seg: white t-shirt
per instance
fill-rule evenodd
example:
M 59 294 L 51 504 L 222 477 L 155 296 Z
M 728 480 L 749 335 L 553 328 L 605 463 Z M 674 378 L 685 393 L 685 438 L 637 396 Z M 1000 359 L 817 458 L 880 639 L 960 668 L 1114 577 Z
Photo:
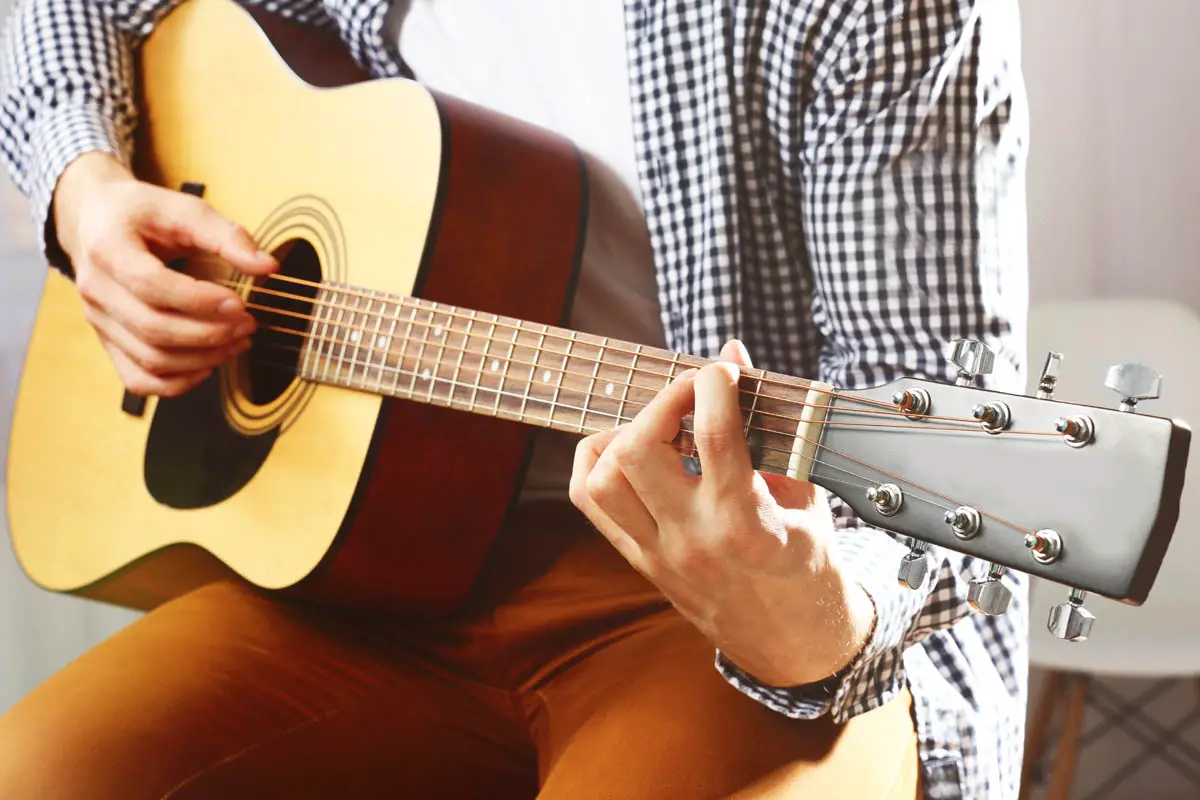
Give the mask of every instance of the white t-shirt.
M 504 113 L 568 137 L 581 149 L 588 164 L 591 192 L 587 239 L 569 328 L 651 346 L 664 347 L 650 245 L 640 199 L 636 169 L 622 3 L 613 0 L 577 3 L 560 0 L 396 0 L 387 23 L 388 35 L 398 40 L 401 54 L 419 81 L 433 89 Z M 521 498 L 566 497 L 577 437 L 540 430 Z

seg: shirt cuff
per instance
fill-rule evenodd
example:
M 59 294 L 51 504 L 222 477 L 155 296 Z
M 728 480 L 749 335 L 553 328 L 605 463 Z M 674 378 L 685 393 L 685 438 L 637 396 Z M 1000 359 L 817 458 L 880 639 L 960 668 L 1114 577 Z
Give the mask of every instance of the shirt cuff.
M 114 122 L 98 109 L 86 106 L 66 105 L 49 111 L 31 129 L 32 154 L 30 174 L 29 205 L 44 257 L 51 266 L 71 277 L 72 272 L 69 260 L 59 244 L 51 210 L 55 190 L 63 172 L 76 159 L 85 153 L 97 151 L 107 153 L 129 168 L 130 160 L 128 152 L 122 145 Z
M 922 590 L 911 590 L 900 586 L 896 577 L 896 566 L 907 549 L 891 536 L 879 530 L 864 528 L 840 531 L 839 548 L 844 571 L 865 589 L 875 608 L 875 624 L 863 648 L 849 665 L 827 680 L 802 686 L 781 687 L 765 684 L 735 665 L 719 650 L 716 656 L 716 668 L 725 680 L 742 693 L 777 712 L 796 719 L 809 719 L 830 715 L 838 723 L 884 705 L 898 695 L 905 683 L 902 659 L 906 639 L 928 595 L 929 584 Z

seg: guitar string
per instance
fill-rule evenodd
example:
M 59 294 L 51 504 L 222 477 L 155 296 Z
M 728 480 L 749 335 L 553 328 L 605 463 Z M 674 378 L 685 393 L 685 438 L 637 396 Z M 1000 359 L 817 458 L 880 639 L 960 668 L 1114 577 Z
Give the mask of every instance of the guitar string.
M 923 414 L 904 414 L 893 405 L 858 397 L 834 390 L 841 398 L 858 402 L 868 402 L 874 405 L 883 405 L 882 409 L 840 409 L 846 413 L 871 414 L 890 416 L 904 416 L 909 419 L 921 419 L 939 421 L 961 422 L 977 425 L 979 421 L 969 418 L 960 418 Z M 669 377 L 670 374 L 631 365 L 625 365 L 596 358 L 591 360 L 587 357 L 536 345 L 522 344 L 518 342 L 498 342 L 502 345 L 511 344 L 514 350 L 522 349 L 561 356 L 567 359 L 584 360 L 625 371 L 631 371 L 660 378 Z M 301 301 L 317 307 L 344 310 L 367 317 L 394 319 L 380 312 L 363 311 L 359 308 L 326 301 L 318 301 L 303 296 L 255 287 L 253 291 Z M 316 316 L 247 302 L 247 307 L 339 327 L 353 332 L 366 333 L 368 329 L 361 325 L 349 326 Z M 755 391 L 744 390 L 740 394 L 798 405 L 803 407 L 828 408 L 832 407 L 803 402 Z M 429 309 L 421 309 L 430 312 L 430 320 L 421 322 L 412 317 L 404 324 L 434 330 L 444 327 L 436 323 L 435 312 Z M 450 327 L 444 333 L 456 333 L 466 338 L 481 338 L 489 342 L 495 341 L 491 333 L 486 336 Z M 830 394 L 832 393 L 812 387 L 789 387 L 788 388 Z M 532 335 L 544 336 L 530 329 L 518 326 L 507 326 Z M 613 348 L 584 342 L 587 346 L 596 348 L 601 351 Z M 592 377 L 583 373 L 564 371 L 564 374 L 571 374 L 586 378 Z M 760 383 L 766 382 L 746 373 L 746 378 Z M 481 321 L 490 326 L 492 322 L 475 317 L 474 321 Z M 417 340 L 412 340 L 422 344 L 430 343 L 428 339 Z M 535 366 L 541 366 L 530 362 L 512 362 Z M 656 358 L 674 366 L 678 363 Z M 379 352 L 375 347 L 359 348 Z M 567 340 L 577 345 L 579 340 Z M 477 350 L 468 352 L 482 355 Z M 777 382 L 773 385 L 787 386 Z M 755 368 L 742 368 L 749 371 Z M 404 341 L 410 341 L 406 335 Z M 394 318 L 398 324 L 400 319 Z
M 437 368 L 441 368 L 440 356 L 447 350 L 480 357 L 481 362 L 491 357 L 510 365 L 514 364 L 531 367 L 533 372 L 540 371 L 564 376 L 571 375 L 592 381 L 593 376 L 545 364 L 538 364 L 508 357 L 500 360 L 496 354 L 490 354 L 432 340 L 411 340 L 420 345 L 439 349 L 439 356 L 435 360 Z M 809 424 L 848 427 L 870 427 L 909 431 L 944 431 L 992 436 L 999 435 L 985 431 L 977 420 L 963 420 L 972 426 L 966 428 L 952 426 L 877 422 L 837 421 L 821 420 Z M 363 346 L 359 342 L 332 338 L 280 326 L 262 325 L 260 330 L 291 334 L 306 340 L 365 350 L 369 354 L 384 354 L 384 361 L 394 352 L 389 348 Z M 739 394 L 774 400 L 787 405 L 832 410 L 841 413 L 879 413 L 858 409 L 839 409 L 831 405 L 814 404 L 739 390 Z M 1007 436 L 1028 436 L 1059 437 L 1063 434 L 1056 431 L 1005 430 L 1000 433 Z M 803 422 L 801 418 L 760 409 L 755 405 L 749 413 L 778 418 L 798 425 Z M 614 399 L 593 391 L 568 387 L 568 391 L 589 397 Z M 336 360 L 345 366 L 345 357 L 321 352 L 319 348 L 315 356 L 331 362 Z M 644 391 L 661 391 L 651 387 L 628 384 L 629 388 Z M 380 368 L 366 360 L 361 365 L 364 370 Z M 625 399 L 626 404 L 640 408 L 647 404 Z M 749 429 L 773 432 L 773 430 L 750 425 Z M 359 363 L 351 357 L 351 368 L 359 368 Z M 480 368 L 468 367 L 482 375 L 487 374 Z M 423 355 L 417 355 L 414 360 L 423 364 Z M 561 377 L 556 386 L 560 391 L 564 382 Z M 656 373 L 658 378 L 668 378 L 666 374 Z M 535 381 L 527 380 L 530 386 L 538 385 Z M 364 328 L 359 332 L 372 334 Z M 904 416 L 897 413 L 889 416 Z
M 874 482 L 866 476 L 814 456 L 810 459 L 813 464 L 849 475 L 865 483 L 858 483 L 849 480 L 827 477 L 827 480 L 864 490 L 872 488 Z M 694 442 L 689 446 L 684 443 L 670 442 L 669 446 L 680 456 L 699 460 Z M 757 471 L 788 478 L 786 470 L 771 464 L 764 463 L 754 468 Z M 295 377 L 295 371 L 288 366 L 274 362 L 266 362 L 258 361 L 258 365 L 277 369 Z M 943 505 L 923 496 L 917 495 L 910 498 L 943 511 L 950 510 L 949 506 Z M 613 429 L 586 426 L 570 432 L 585 434 L 603 433 Z M 586 414 L 590 415 L 594 414 L 628 422 L 631 418 L 618 417 L 614 414 L 587 409 Z M 986 515 L 1006 526 L 1021 530 L 1011 523 L 991 515 Z M 584 410 L 559 404 L 563 408 L 582 412 Z M 451 408 L 455 398 L 447 397 L 446 401 Z M 764 446 L 765 449 L 789 453 L 791 452 Z M 681 427 L 681 433 L 691 433 L 690 429 Z M 472 406 L 471 401 L 461 401 L 466 403 L 466 410 Z M 521 397 L 511 393 L 499 392 L 511 397 Z M 473 389 L 473 385 L 459 384 Z M 486 390 L 494 393 L 498 390 Z
M 675 366 L 702 366 L 663 359 L 646 353 L 638 355 L 631 364 L 622 364 L 601 358 L 589 359 L 582 355 L 571 356 L 564 351 L 521 342 L 519 336 L 523 334 L 545 338 L 549 335 L 521 325 L 509 325 L 476 316 L 472 320 L 494 327 L 488 335 L 476 334 L 449 327 L 445 328 L 445 335 L 456 333 L 466 337 L 483 338 L 489 346 L 494 342 L 501 346 L 508 346 L 514 351 L 521 349 L 584 360 L 589 360 L 602 366 L 630 372 L 630 381 L 635 373 L 660 378 L 669 377 L 669 373 L 664 373 L 638 366 L 636 361 L 650 358 Z M 336 309 L 350 311 L 352 315 L 359 315 L 365 319 L 371 317 L 378 321 L 386 319 L 401 324 L 400 318 L 323 300 L 317 300 L 303 296 L 273 291 L 255 287 L 251 291 L 294 299 L 321 309 Z M 344 329 L 352 333 L 368 333 L 366 324 L 343 324 L 334 320 L 273 307 L 247 302 L 247 307 Z M 436 311 L 418 306 L 414 307 L 391 301 L 391 305 L 412 310 L 413 314 L 403 323 L 411 329 L 415 326 L 428 330 L 436 330 L 444 327 L 436 322 Z M 856 413 L 871 413 L 897 416 L 896 408 L 882 402 L 841 394 L 844 399 L 883 407 L 884 410 L 860 410 Z M 795 386 L 753 377 L 750 373 L 755 368 L 741 368 L 748 379 L 771 385 L 784 386 L 793 390 L 810 391 L 826 394 L 833 393 L 810 386 Z M 741 394 L 804 406 L 813 405 L 774 395 L 743 390 Z M 508 342 L 494 339 L 494 330 L 498 327 L 505 327 L 517 331 L 517 338 Z M 597 348 L 601 352 L 628 352 L 606 345 L 599 345 L 582 342 L 585 346 Z M 423 345 L 442 346 L 429 339 L 409 339 L 407 335 L 402 339 L 406 344 L 410 341 Z M 931 415 L 919 415 L 926 418 L 951 421 L 977 422 L 963 418 L 935 417 Z M 335 343 L 349 344 L 372 352 L 380 352 L 376 347 L 364 347 L 355 343 L 335 339 Z M 417 320 L 415 316 L 417 309 L 430 314 L 430 320 Z M 571 341 L 575 344 L 580 344 L 579 340 L 567 340 L 562 337 L 550 337 Z M 592 376 L 579 373 L 568 373 L 590 378 Z M 633 388 L 645 388 L 629 383 Z M 466 351 L 481 355 L 478 351 Z M 529 364 L 531 362 L 512 362 Z M 680 358 L 688 358 L 681 354 Z M 390 303 L 383 303 L 384 307 Z
M 910 479 L 908 479 L 804 436 L 793 436 L 793 439 L 799 439 L 813 446 L 853 462 L 869 470 L 876 472 L 917 489 L 939 497 L 956 506 L 965 505 L 959 501 Z M 433 383 L 441 381 L 450 387 L 450 393 L 446 399 L 448 403 L 453 403 L 456 388 L 492 392 L 497 395 L 497 402 L 500 395 L 550 404 L 555 402 L 544 398 L 530 398 L 496 389 L 491 389 L 435 375 L 431 380 L 428 398 L 433 399 Z M 1031 531 L 996 515 L 977 509 L 982 516 L 986 516 L 1023 534 L 1031 534 Z M 622 415 L 617 415 L 553 403 L 568 410 L 579 411 L 584 414 L 595 413 L 617 419 L 622 423 L 632 421 L 632 417 L 626 418 Z M 406 370 L 401 366 L 380 365 L 374 368 L 382 371 L 386 369 L 399 375 L 411 376 L 415 379 L 420 374 L 414 371 Z M 370 390 L 365 376 L 360 382 L 363 390 Z M 417 397 L 411 388 L 408 392 L 411 399 Z M 346 384 L 354 389 L 353 380 Z M 818 461 L 814 456 L 812 460 L 816 463 L 828 464 Z M 593 432 L 604 432 L 604 428 Z M 781 433 L 776 431 L 767 431 L 776 434 Z M 497 405 L 497 416 L 499 410 Z M 552 421 L 552 417 L 547 421 Z M 791 454 L 791 449 L 787 453 Z
M 493 314 L 493 320 L 481 320 L 477 314 L 462 313 L 457 307 L 446 304 L 438 304 L 432 308 L 421 305 L 422 299 L 384 295 L 381 301 L 379 294 L 325 282 L 316 282 L 285 275 L 265 275 L 266 280 L 280 280 L 325 290 L 329 292 L 364 298 L 371 302 L 383 302 L 385 307 L 389 303 L 404 308 L 428 312 L 432 315 L 439 313 L 459 319 L 478 322 L 483 321 L 490 325 L 511 329 L 517 332 L 518 337 L 522 332 L 554 339 L 565 342 L 577 342 L 577 340 L 549 330 L 538 332 L 527 327 L 518 319 L 515 324 L 503 321 L 501 317 Z M 639 350 L 630 350 L 617 346 L 605 345 L 603 349 L 635 356 L 639 361 L 648 359 L 669 365 L 677 362 L 681 358 L 689 358 L 702 363 L 706 360 L 684 354 L 675 354 L 672 359 Z M 796 378 L 805 389 L 826 394 L 837 394 L 845 399 L 894 411 L 892 404 L 835 390 L 826 390 L 811 385 L 812 380 Z M 751 368 L 760 373 L 755 379 L 765 384 L 795 389 L 796 385 L 783 381 L 768 378 L 766 370 Z M 263 287 L 248 281 L 249 277 L 241 282 L 224 279 L 217 281 L 239 289 L 248 285 L 251 291 L 264 291 Z M 297 299 L 313 306 L 329 303 L 300 295 L 292 295 Z M 358 309 L 351 309 L 356 313 L 369 314 Z M 621 365 L 613 363 L 610 365 L 625 369 Z

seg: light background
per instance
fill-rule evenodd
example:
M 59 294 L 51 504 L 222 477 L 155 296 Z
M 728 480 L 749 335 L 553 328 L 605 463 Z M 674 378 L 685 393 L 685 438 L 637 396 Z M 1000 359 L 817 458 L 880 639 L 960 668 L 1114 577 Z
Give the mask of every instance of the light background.
M 1136 295 L 1173 298 L 1200 308 L 1200 224 L 1200 162 L 1194 145 L 1200 116 L 1196 75 L 1200 73 L 1200 4 L 1190 0 L 1056 0 L 1022 3 L 1025 73 L 1031 102 L 1032 142 L 1028 188 L 1032 302 L 1069 297 Z M 26 581 L 7 546 L 0 546 L 0 713 L 55 670 L 132 618 L 125 612 L 41 592 Z M 8 423 L 19 370 L 43 275 L 22 199 L 6 179 L 0 179 L 0 452 L 5 452 Z M 1077 785 L 1080 797 L 1134 751 L 1125 735 L 1116 731 L 1085 750 L 1079 766 Z M 1113 798 L 1194 798 L 1200 790 L 1186 786 L 1170 769 L 1152 766 L 1107 796 Z M 1180 685 L 1148 710 L 1167 727 L 1197 703 L 1195 685 Z M 1118 681 L 1111 684 L 1130 696 L 1143 686 L 1139 682 Z M 1033 623 L 1041 625 L 1046 609 L 1035 608 Z M 0 15 L 6 15 L 13 0 L 0 0 Z M 0 484 L 6 461 L 0 458 Z

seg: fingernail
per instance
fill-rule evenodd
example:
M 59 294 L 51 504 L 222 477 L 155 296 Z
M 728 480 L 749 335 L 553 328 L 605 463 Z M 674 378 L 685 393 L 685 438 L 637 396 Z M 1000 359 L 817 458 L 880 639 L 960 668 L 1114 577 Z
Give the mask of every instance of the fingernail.
M 698 368 L 689 368 L 678 374 L 675 378 L 673 382 L 679 382 L 689 377 L 694 376 L 698 372 Z
M 743 364 L 747 365 L 751 364 L 750 354 L 744 345 L 740 340 L 734 340 L 736 348 Z
M 253 322 L 243 322 L 236 327 L 234 333 L 236 338 L 243 338 L 249 336 L 254 330 L 255 326 Z
M 219 306 L 219 312 L 228 315 L 236 314 L 242 310 L 242 305 L 240 301 L 232 298 L 223 301 Z

